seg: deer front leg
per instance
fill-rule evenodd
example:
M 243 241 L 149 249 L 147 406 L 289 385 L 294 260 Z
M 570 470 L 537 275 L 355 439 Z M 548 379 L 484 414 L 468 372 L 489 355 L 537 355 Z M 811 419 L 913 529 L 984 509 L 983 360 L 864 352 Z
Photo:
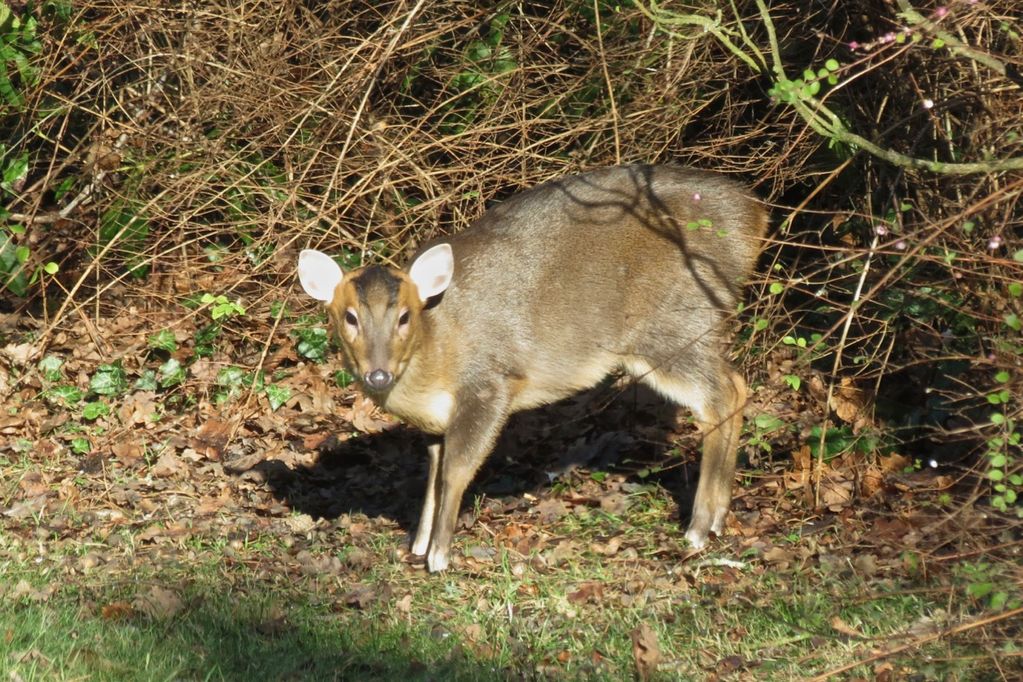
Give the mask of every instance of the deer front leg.
M 442 441 L 438 441 L 428 444 L 429 464 L 428 480 L 421 514 L 416 535 L 411 547 L 411 552 L 416 555 L 425 555 L 428 549 L 436 509 L 438 473 L 440 466 Z
M 427 558 L 427 567 L 430 572 L 444 571 L 449 565 L 449 554 L 460 505 L 464 492 L 479 468 L 493 448 L 501 429 L 507 420 L 510 401 L 505 387 L 492 385 L 483 387 L 475 386 L 471 390 L 463 389 L 456 399 L 456 411 L 446 432 L 440 460 L 440 475 L 437 500 Z

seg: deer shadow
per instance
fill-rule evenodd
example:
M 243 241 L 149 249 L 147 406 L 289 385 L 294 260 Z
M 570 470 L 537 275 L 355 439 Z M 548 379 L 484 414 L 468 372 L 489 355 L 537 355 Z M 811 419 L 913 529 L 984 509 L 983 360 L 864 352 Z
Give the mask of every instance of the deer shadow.
M 610 381 L 561 402 L 512 415 L 491 455 L 475 477 L 462 502 L 462 508 L 471 507 L 477 496 L 525 501 L 526 492 L 540 497 L 557 481 L 598 471 L 621 472 L 638 481 L 660 485 L 672 495 L 683 519 L 688 519 L 698 474 L 698 438 L 691 432 L 679 442 L 684 457 L 670 455 L 671 437 L 687 414 L 642 385 L 619 386 Z M 426 452 L 427 436 L 412 428 L 401 426 L 380 433 L 362 435 L 342 440 L 332 436 L 321 445 L 314 464 L 290 466 L 279 460 L 264 460 L 252 468 L 262 474 L 273 497 L 293 510 L 330 521 L 348 513 L 394 521 L 406 532 L 415 532 L 425 492 L 428 467 Z

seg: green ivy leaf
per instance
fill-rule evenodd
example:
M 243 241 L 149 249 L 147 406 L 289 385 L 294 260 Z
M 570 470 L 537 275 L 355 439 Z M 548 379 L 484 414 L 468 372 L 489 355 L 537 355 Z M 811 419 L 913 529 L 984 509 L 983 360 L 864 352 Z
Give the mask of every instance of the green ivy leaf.
M 55 355 L 48 355 L 39 361 L 37 367 L 42 372 L 45 379 L 49 381 L 59 381 L 62 377 L 61 368 L 63 364 L 63 360 L 59 357 Z
M 766 432 L 771 432 L 779 429 L 785 427 L 785 422 L 774 415 L 766 413 L 760 413 L 754 417 L 754 424 L 759 431 Z
M 148 337 L 147 343 L 150 348 L 171 352 L 177 351 L 177 344 L 173 332 L 168 329 L 164 329 Z
M 95 373 L 91 378 L 89 387 L 91 391 L 99 395 L 112 396 L 118 395 L 126 391 L 128 386 L 126 374 L 119 361 L 112 364 L 102 365 L 98 367 Z
M 301 328 L 295 331 L 298 341 L 296 350 L 299 355 L 314 362 L 323 362 L 326 358 L 327 353 L 328 337 L 327 330 L 321 327 L 314 328 Z
M 156 372 L 151 369 L 147 369 L 142 372 L 140 376 L 136 381 L 133 387 L 135 391 L 155 391 L 159 388 Z
M 335 384 L 342 389 L 349 387 L 354 381 L 354 376 L 346 370 L 342 369 L 335 372 L 333 376 Z
M 226 366 L 218 372 L 216 380 L 217 385 L 228 388 L 235 389 L 241 387 L 245 378 L 245 370 L 239 367 L 231 366 Z
M 83 418 L 89 421 L 92 421 L 102 416 L 105 416 L 109 414 L 110 408 L 106 403 L 97 401 L 93 402 L 88 402 L 84 404 L 82 414 Z
M 284 386 L 268 385 L 264 391 L 270 403 L 271 409 L 275 411 L 289 400 L 292 394 L 291 388 Z
M 60 385 L 52 388 L 45 392 L 45 396 L 49 399 L 67 406 L 74 405 L 81 401 L 83 397 L 82 393 L 77 387 L 69 385 Z
M 185 370 L 177 359 L 173 358 L 169 358 L 166 362 L 161 365 L 159 369 L 159 383 L 162 387 L 166 388 L 183 383 L 186 377 Z
M 0 188 L 11 193 L 15 193 L 14 188 L 18 183 L 26 178 L 28 174 L 29 164 L 29 154 L 26 152 L 17 157 L 5 159 L 6 164 L 0 177 Z M 9 102 L 12 104 L 18 105 L 13 102 Z M 13 93 L 17 97 L 17 93 Z
M 991 593 L 994 589 L 994 584 L 991 582 L 976 582 L 968 585 L 967 590 L 967 594 L 975 599 L 979 599 L 984 597 Z

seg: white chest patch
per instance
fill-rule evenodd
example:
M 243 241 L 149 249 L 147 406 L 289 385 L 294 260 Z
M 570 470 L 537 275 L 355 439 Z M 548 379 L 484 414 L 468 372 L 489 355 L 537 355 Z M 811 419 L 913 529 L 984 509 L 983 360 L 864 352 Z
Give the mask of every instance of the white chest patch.
M 429 433 L 439 434 L 445 431 L 450 421 L 454 407 L 454 398 L 452 394 L 442 390 L 408 391 L 397 388 L 388 398 L 384 407 L 388 411 Z
M 454 398 L 450 393 L 443 391 L 438 391 L 428 396 L 426 403 L 427 412 L 432 419 L 446 427 L 450 420 L 454 405 Z

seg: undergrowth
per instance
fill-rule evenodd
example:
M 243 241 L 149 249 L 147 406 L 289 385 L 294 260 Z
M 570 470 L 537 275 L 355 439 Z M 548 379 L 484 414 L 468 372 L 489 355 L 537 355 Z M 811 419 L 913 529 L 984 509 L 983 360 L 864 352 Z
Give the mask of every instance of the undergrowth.
M 0 401 L 6 406 L 4 468 L 28 473 L 42 459 L 119 457 L 155 469 L 185 447 L 173 438 L 146 437 L 183 415 L 216 416 L 226 424 L 187 446 L 197 453 L 226 452 L 266 414 L 322 404 L 304 396 L 337 393 L 358 430 L 372 430 L 375 418 L 348 392 L 352 378 L 331 363 L 328 382 L 301 374 L 333 357 L 322 318 L 292 293 L 298 250 L 325 245 L 350 267 L 369 262 L 401 263 L 412 248 L 435 235 L 458 232 L 495 202 L 552 177 L 615 163 L 672 162 L 712 169 L 743 179 L 770 205 L 774 222 L 757 275 L 736 318 L 736 351 L 754 387 L 744 439 L 750 471 L 784 475 L 805 511 L 839 514 L 866 500 L 902 495 L 930 471 L 949 519 L 979 508 L 1001 529 L 990 546 L 1017 548 L 1023 507 L 1023 367 L 1023 177 L 1023 28 L 1012 0 L 915 5 L 908 1 L 818 4 L 779 2 L 453 2 L 205 3 L 201 9 L 77 0 L 0 3 Z M 963 570 L 988 608 L 1003 612 L 1019 597 L 1013 579 L 980 562 L 973 546 Z M 11 478 L 0 493 L 11 507 L 27 496 L 24 478 Z M 671 457 L 646 473 L 681 465 Z

